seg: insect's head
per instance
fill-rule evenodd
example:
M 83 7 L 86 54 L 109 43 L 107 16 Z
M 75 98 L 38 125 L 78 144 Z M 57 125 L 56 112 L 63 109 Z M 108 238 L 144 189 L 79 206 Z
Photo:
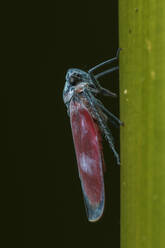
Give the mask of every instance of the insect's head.
M 86 72 L 82 70 L 75 68 L 71 68 L 73 69 L 69 69 L 66 74 L 66 79 L 65 86 L 63 91 L 63 95 L 64 103 L 66 104 L 70 101 L 76 90 L 79 91 L 83 90 L 83 87 L 86 85 L 91 83 L 91 79 L 89 74 Z
M 87 82 L 90 80 L 89 74 L 86 72 L 82 70 L 74 68 L 70 69 L 69 69 L 66 74 L 66 80 L 70 85 L 71 86 L 75 86 L 80 83 Z

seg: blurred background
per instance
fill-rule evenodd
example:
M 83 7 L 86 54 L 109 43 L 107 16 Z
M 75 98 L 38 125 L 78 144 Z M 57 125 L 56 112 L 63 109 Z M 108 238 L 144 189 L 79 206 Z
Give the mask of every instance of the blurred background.
M 35 6 L 26 6 L 21 14 L 22 18 L 18 18 L 20 23 L 25 14 L 25 23 L 18 33 L 21 39 L 21 52 L 18 44 L 19 52 L 27 63 L 22 72 L 22 88 L 18 88 L 22 100 L 14 97 L 9 99 L 9 124 L 8 141 L 9 163 L 14 165 L 11 171 L 15 178 L 13 185 L 17 184 L 16 190 L 13 190 L 15 195 L 15 225 L 19 227 L 19 231 L 15 238 L 25 236 L 25 247 L 64 247 L 68 246 L 77 247 L 120 247 L 120 169 L 107 143 L 104 143 L 104 151 L 106 167 L 105 180 L 105 193 L 106 201 L 104 215 L 98 223 L 89 223 L 87 219 L 81 189 L 71 131 L 70 123 L 62 97 L 62 93 L 65 81 L 65 74 L 68 68 L 75 67 L 86 70 L 99 63 L 115 56 L 118 46 L 118 3 L 114 0 L 108 1 L 94 2 L 60 1 L 50 4 Z M 119 93 L 118 71 L 100 78 L 100 84 L 115 93 Z M 119 116 L 119 98 L 100 98 L 107 108 L 114 114 Z M 117 150 L 119 151 L 119 129 L 110 125 L 114 137 Z M 24 247 L 18 242 L 17 247 Z M 21 116 L 17 111 L 19 107 Z M 17 205 L 22 206 L 18 210 Z M 17 90 L 13 85 L 13 90 Z M 23 101 L 26 106 L 22 106 Z M 24 224 L 22 220 L 24 216 Z

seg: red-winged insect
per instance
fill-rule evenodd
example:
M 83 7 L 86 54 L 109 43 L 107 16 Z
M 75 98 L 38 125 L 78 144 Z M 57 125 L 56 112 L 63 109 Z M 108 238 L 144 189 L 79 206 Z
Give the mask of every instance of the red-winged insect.
M 117 95 L 100 86 L 98 78 L 108 73 L 110 73 L 118 69 L 118 66 L 112 68 L 95 75 L 92 73 L 97 69 L 104 65 L 112 62 L 118 59 L 119 51 L 118 49 L 116 57 L 106 61 L 92 68 L 87 72 L 82 70 L 73 68 L 68 70 L 66 76 L 66 81 L 63 93 L 63 98 L 67 108 L 70 119 L 73 137 L 77 160 L 79 174 L 87 212 L 88 220 L 92 222 L 97 221 L 102 216 L 104 208 L 104 182 L 103 178 L 104 164 L 104 160 L 102 151 L 101 134 L 105 137 L 116 158 L 118 164 L 120 164 L 119 156 L 115 149 L 111 133 L 107 125 L 107 121 L 109 121 L 116 125 L 116 124 L 120 125 L 124 124 L 120 120 L 105 108 L 101 101 L 96 98 L 97 94 L 115 97 Z

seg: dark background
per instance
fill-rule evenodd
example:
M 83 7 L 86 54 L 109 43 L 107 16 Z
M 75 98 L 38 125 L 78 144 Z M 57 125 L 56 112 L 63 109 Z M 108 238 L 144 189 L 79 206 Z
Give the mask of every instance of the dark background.
M 7 108 L 8 130 L 8 152 L 6 162 L 10 186 L 7 190 L 10 194 L 9 199 L 10 203 L 9 210 L 11 222 L 10 226 L 13 233 L 13 242 L 19 247 L 109 247 L 119 248 L 120 244 L 120 186 L 119 181 L 120 177 L 119 170 L 112 152 L 109 148 L 107 143 L 103 144 L 106 164 L 105 185 L 106 204 L 104 214 L 101 220 L 96 223 L 89 223 L 87 219 L 81 190 L 69 120 L 62 98 L 66 70 L 71 67 L 76 67 L 86 70 L 100 62 L 115 56 L 118 46 L 118 10 L 117 1 L 103 1 L 94 2 L 74 1 L 60 1 L 52 4 L 38 5 L 14 6 L 17 10 L 9 23 L 9 30 L 11 39 L 9 43 L 12 68 L 10 72 L 13 78 L 9 93 L 5 98 Z M 101 85 L 118 94 L 118 71 L 100 78 Z M 119 115 L 119 99 L 105 98 L 103 100 L 106 107 L 114 114 Z M 111 127 L 117 148 L 119 152 L 119 129 Z M 13 13 L 12 5 L 9 12 Z

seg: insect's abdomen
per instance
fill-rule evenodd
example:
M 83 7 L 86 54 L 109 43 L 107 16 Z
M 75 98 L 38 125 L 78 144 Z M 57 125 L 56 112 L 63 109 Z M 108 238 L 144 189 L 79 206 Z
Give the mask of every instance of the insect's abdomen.
M 97 221 L 101 216 L 103 212 L 104 206 L 104 189 L 102 155 L 102 149 L 100 141 L 100 134 L 99 130 L 88 109 L 84 105 L 83 103 L 79 102 L 75 102 L 71 99 L 70 106 L 70 114 L 72 131 L 76 153 L 77 160 L 79 173 L 80 178 L 88 217 L 89 221 Z

